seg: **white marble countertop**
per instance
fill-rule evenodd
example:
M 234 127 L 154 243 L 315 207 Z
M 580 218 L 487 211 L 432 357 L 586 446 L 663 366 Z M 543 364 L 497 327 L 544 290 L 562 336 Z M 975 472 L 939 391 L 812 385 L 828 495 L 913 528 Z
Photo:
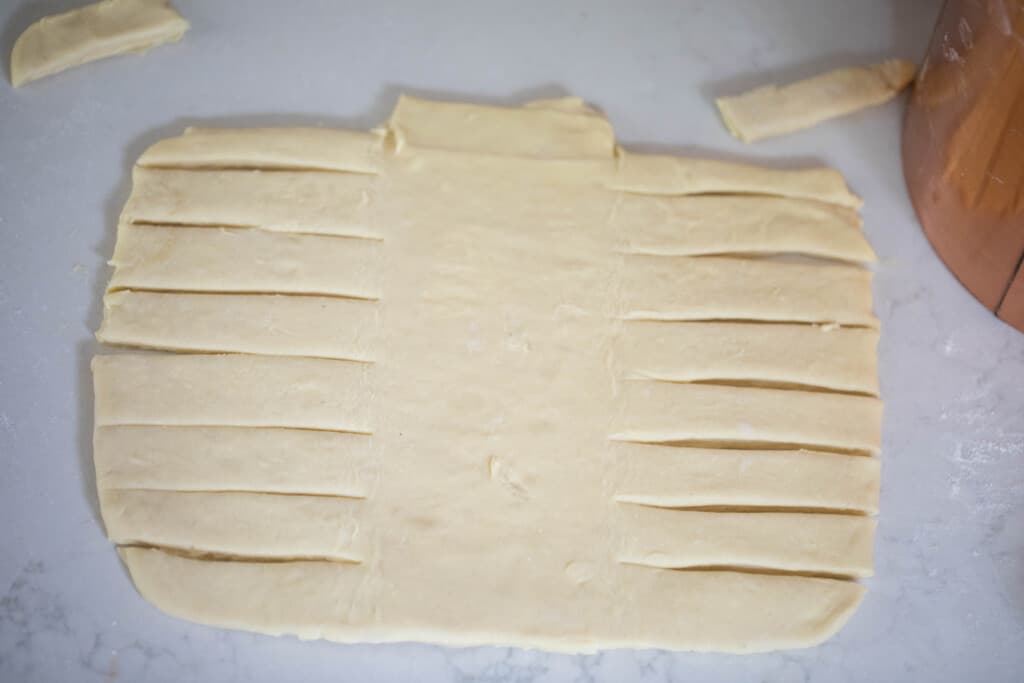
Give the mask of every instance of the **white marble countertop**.
M 938 1 L 524 2 L 489 9 L 481 2 L 177 2 L 194 27 L 179 45 L 92 65 L 16 90 L 0 82 L 0 669 L 2 681 L 506 681 L 1007 681 L 1024 679 L 1024 338 L 980 307 L 940 264 L 922 235 L 906 195 L 899 161 L 900 101 L 789 137 L 746 147 L 727 136 L 708 98 L 770 79 L 802 77 L 825 67 L 897 55 L 920 58 L 934 22 Z M 582 658 L 496 648 L 451 650 L 425 645 L 351 646 L 265 637 L 198 626 L 165 616 L 138 597 L 98 524 L 91 461 L 91 381 L 88 367 L 117 213 L 127 194 L 130 163 L 146 145 L 191 123 L 316 123 L 366 127 L 383 119 L 399 90 L 502 102 L 573 92 L 605 109 L 626 144 L 787 164 L 823 161 L 840 169 L 864 200 L 865 231 L 882 259 L 876 281 L 876 310 L 882 321 L 881 374 L 885 407 L 883 496 L 874 576 L 863 606 L 839 635 L 818 648 L 750 657 L 621 650 Z M 9 0 L 0 4 L 3 58 L 20 29 L 39 16 L 79 2 Z

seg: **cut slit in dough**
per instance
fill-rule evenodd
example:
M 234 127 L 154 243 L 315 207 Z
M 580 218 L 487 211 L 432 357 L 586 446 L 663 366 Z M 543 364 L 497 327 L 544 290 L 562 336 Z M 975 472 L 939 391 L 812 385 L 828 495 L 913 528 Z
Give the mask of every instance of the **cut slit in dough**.
M 733 136 L 746 142 L 782 135 L 813 126 L 823 121 L 883 103 L 894 97 L 913 80 L 916 68 L 912 63 L 900 60 L 890 60 L 868 66 L 841 68 L 781 87 L 773 85 L 761 87 L 737 96 L 719 98 L 716 102 L 724 123 Z
M 122 224 L 119 228 L 117 244 L 110 264 L 116 267 L 109 284 L 109 290 L 134 289 L 187 292 L 223 292 L 328 295 L 374 300 L 381 295 L 378 241 L 302 234 L 277 233 L 263 230 L 235 228 L 158 226 Z
M 619 558 L 621 562 L 671 569 L 732 566 L 863 577 L 872 575 L 872 548 L 875 520 L 864 516 L 840 514 L 814 514 L 790 512 L 721 512 L 687 511 L 623 504 L 619 509 L 623 538 Z
M 100 492 L 103 518 L 110 540 L 123 545 L 149 545 L 173 548 L 195 553 L 236 556 L 246 558 L 305 558 L 358 562 L 364 558 L 366 536 L 360 533 L 359 500 L 349 498 L 228 491 L 212 492 L 187 492 L 158 490 L 105 489 Z
M 632 379 L 653 379 L 682 382 L 703 381 L 725 381 L 800 386 L 877 395 L 878 389 L 876 348 L 879 336 L 877 330 L 866 328 L 842 328 L 831 330 L 804 324 L 758 324 L 719 322 L 676 322 L 631 320 L 625 322 L 614 346 L 616 362 L 622 367 L 622 376 Z
M 584 107 L 578 98 L 538 101 L 531 106 L 511 108 L 481 106 L 462 103 L 432 101 L 401 94 L 390 120 L 389 129 L 400 146 L 438 147 L 450 150 L 543 158 L 606 158 L 612 155 L 615 144 L 614 133 L 608 119 Z M 459 130 L 458 138 L 451 137 L 452 130 Z
M 778 444 L 782 446 L 872 454 L 878 454 L 880 445 L 881 402 L 873 397 L 773 389 L 635 380 L 623 382 L 617 400 L 619 413 L 615 420 L 610 438 L 615 440 L 648 443 L 669 443 L 673 442 Z
M 687 196 L 667 196 L 624 194 L 615 206 L 614 223 L 624 231 L 628 252 L 669 255 L 762 254 L 790 253 L 856 262 L 873 262 L 877 259 L 860 229 L 860 219 L 854 210 L 824 203 L 781 197 L 722 195 Z
M 859 208 L 863 202 L 849 190 L 841 174 L 831 168 L 818 168 L 791 170 L 775 169 L 714 160 L 628 153 L 620 150 L 617 173 L 609 186 L 614 189 L 637 194 L 678 196 L 712 194 L 763 195 L 815 200 L 850 208 Z
M 880 467 L 879 459 L 809 451 L 756 451 L 733 449 L 707 449 L 621 443 L 613 449 L 621 473 L 617 479 L 615 497 L 616 501 L 671 508 L 702 508 L 813 509 L 873 513 L 878 511 Z
M 192 491 L 244 491 L 278 493 L 295 493 L 362 498 L 369 494 L 374 474 L 372 436 L 362 434 L 300 429 L 132 425 L 97 427 L 93 438 L 97 485 L 100 490 L 111 488 Z
M 92 366 L 95 388 L 95 421 L 97 425 L 171 425 L 282 427 L 372 433 L 370 411 L 365 397 L 369 395 L 371 366 L 362 363 L 320 359 L 241 355 L 209 355 L 120 354 L 94 357 Z
M 108 344 L 177 351 L 222 352 L 313 357 L 368 362 L 373 360 L 377 348 L 378 302 L 333 297 L 126 291 L 109 292 L 104 298 L 105 317 L 97 334 L 98 341 Z
M 623 314 L 626 319 L 683 321 L 688 320 L 751 320 L 775 322 L 835 323 L 842 325 L 877 327 L 878 322 L 871 310 L 871 272 L 858 267 L 791 263 L 739 258 L 626 255 L 622 296 Z
M 241 563 L 196 560 L 153 549 L 125 548 L 120 552 L 140 593 L 164 611 L 201 623 L 307 638 L 327 638 L 341 642 L 394 642 L 414 640 L 466 646 L 481 642 L 504 642 L 500 633 L 461 631 L 439 623 L 449 614 L 437 603 L 456 593 L 423 591 L 406 596 L 414 616 L 395 624 L 376 624 L 356 607 L 358 591 L 366 579 L 366 566 L 325 562 Z M 560 634 L 544 635 L 524 627 L 516 644 L 565 652 L 593 651 L 598 642 L 609 647 L 670 647 L 681 638 L 696 651 L 756 652 L 797 646 L 831 635 L 853 612 L 862 599 L 863 588 L 857 583 L 830 579 L 722 571 L 682 572 L 623 566 L 629 591 L 621 594 L 621 603 L 613 616 L 619 627 L 605 639 L 601 622 L 569 627 Z M 703 616 L 699 621 L 684 617 L 695 613 Z
M 190 26 L 165 0 L 102 0 L 96 3 L 44 18 L 31 25 L 16 40 L 11 55 L 11 80 L 14 87 L 90 62 L 128 52 L 142 52 L 158 45 L 179 40 Z
M 375 176 L 355 173 L 240 170 L 191 170 L 136 167 L 133 171 L 133 188 L 122 214 L 122 220 L 130 223 L 239 227 L 254 227 L 273 231 L 380 239 L 380 233 L 370 227 Z
M 147 149 L 136 163 L 144 167 L 204 169 L 241 169 L 316 170 L 375 174 L 378 170 L 377 163 L 383 143 L 383 135 L 377 133 L 323 128 L 259 128 L 239 129 L 198 127 L 186 129 L 184 135 L 159 141 Z

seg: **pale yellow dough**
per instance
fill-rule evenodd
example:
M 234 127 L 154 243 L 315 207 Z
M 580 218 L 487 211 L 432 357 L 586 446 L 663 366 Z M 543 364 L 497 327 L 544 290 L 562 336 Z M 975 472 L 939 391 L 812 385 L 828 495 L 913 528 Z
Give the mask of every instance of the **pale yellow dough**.
M 744 652 L 811 645 L 837 631 L 864 594 L 855 578 L 870 575 L 879 470 L 880 437 L 870 273 L 852 263 L 873 260 L 855 212 L 858 201 L 833 169 L 783 171 L 705 160 L 637 155 L 617 149 L 608 120 L 574 97 L 515 109 L 403 99 L 379 135 L 299 129 L 243 131 L 197 130 L 150 147 L 134 171 L 135 185 L 121 220 L 100 340 L 121 345 L 189 352 L 100 355 L 95 360 L 97 478 L 104 519 L 141 594 L 168 613 L 218 626 L 351 642 L 423 640 L 451 645 L 505 644 L 571 652 L 634 646 Z M 795 263 L 774 254 L 798 254 L 848 263 Z
M 142 52 L 157 45 L 180 40 L 190 25 L 164 0 L 102 0 L 95 3 L 41 19 L 27 28 L 16 40 L 11 55 L 11 80 L 14 87 L 93 61 L 128 52 Z
M 781 87 L 773 85 L 762 87 L 737 96 L 719 98 L 716 102 L 723 120 L 732 135 L 746 142 L 782 135 L 813 126 L 823 121 L 883 103 L 894 97 L 913 80 L 916 69 L 914 64 L 901 60 L 889 60 L 864 67 L 852 67 L 837 69 Z

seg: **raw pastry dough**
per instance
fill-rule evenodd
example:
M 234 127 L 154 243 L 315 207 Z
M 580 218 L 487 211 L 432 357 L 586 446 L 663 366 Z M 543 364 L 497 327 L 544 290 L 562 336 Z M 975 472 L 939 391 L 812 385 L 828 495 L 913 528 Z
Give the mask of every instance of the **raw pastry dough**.
M 95 419 L 96 425 L 179 425 L 283 427 L 373 433 L 366 397 L 370 394 L 372 368 L 362 363 L 320 359 L 246 355 L 149 355 L 120 354 L 96 356 L 92 364 L 96 398 Z
M 796 512 L 721 512 L 675 510 L 625 504 L 620 510 L 624 536 L 619 556 L 620 560 L 634 564 L 672 569 L 732 566 L 851 576 L 870 576 L 872 572 L 871 555 L 875 521 L 865 516 L 840 514 L 812 514 Z
M 624 377 L 632 379 L 654 379 L 678 382 L 705 381 L 722 381 L 769 385 L 793 385 L 878 395 L 876 352 L 878 331 L 867 328 L 830 328 L 796 324 L 755 325 L 729 322 L 672 322 L 631 320 L 626 323 L 616 341 L 615 349 Z
M 133 188 L 122 214 L 122 220 L 135 223 L 237 227 L 256 227 L 274 231 L 370 238 L 379 238 L 379 233 L 370 228 L 368 215 L 372 209 L 372 192 L 376 179 L 373 175 L 355 173 L 246 170 L 192 170 L 152 168 L 136 166 L 133 172 Z
M 243 491 L 343 496 L 353 498 L 367 497 L 372 485 L 374 471 L 371 435 L 303 429 L 130 425 L 96 427 L 94 438 L 94 459 L 99 489 L 136 489 L 190 491 Z
M 794 263 L 719 257 L 676 257 L 641 255 L 628 255 L 625 260 L 622 290 L 623 316 L 634 319 L 673 320 L 754 320 L 784 322 L 832 323 L 876 327 L 878 323 L 871 311 L 871 272 L 858 267 Z
M 109 285 L 112 290 L 127 288 L 170 291 L 314 294 L 376 300 L 380 294 L 380 244 L 374 240 L 342 239 L 317 235 L 277 233 L 265 230 L 121 225 L 111 265 L 116 266 Z
M 11 79 L 14 87 L 93 61 L 128 52 L 141 52 L 158 45 L 179 40 L 189 28 L 189 24 L 164 0 L 102 0 L 96 3 L 44 18 L 31 25 L 16 40 L 11 55 Z
M 377 344 L 377 305 L 373 302 L 332 297 L 228 294 L 204 294 L 139 291 L 116 291 L 105 295 L 103 322 L 97 334 L 97 340 L 109 344 L 182 351 L 231 352 L 274 355 L 304 356 L 345 360 L 372 361 Z
M 873 262 L 877 259 L 860 230 L 860 220 L 854 210 L 823 203 L 777 197 L 717 195 L 675 197 L 627 194 L 622 196 L 615 209 L 615 221 L 627 231 L 628 252 L 667 255 L 770 254 L 788 253 L 859 262 Z
M 403 99 L 379 138 L 323 131 L 195 131 L 146 152 L 121 224 L 101 338 L 118 344 L 201 353 L 104 355 L 95 360 L 97 478 L 105 520 L 140 592 L 167 612 L 209 624 L 346 641 L 425 640 L 453 645 L 506 644 L 576 652 L 614 646 L 750 652 L 816 643 L 841 627 L 864 593 L 852 577 L 869 575 L 874 521 L 863 515 L 877 508 L 878 466 L 879 428 L 870 273 L 852 264 L 813 265 L 745 256 L 789 252 L 852 261 L 871 260 L 854 208 L 859 202 L 834 170 L 781 171 L 710 161 L 636 155 L 616 150 L 608 121 L 576 99 L 544 101 L 517 110 Z
M 382 133 L 320 128 L 255 128 L 243 129 L 195 128 L 189 127 L 182 136 L 161 140 L 147 149 L 137 162 L 139 166 L 160 168 L 231 169 L 325 170 L 373 174 L 377 172 L 376 160 L 380 157 L 383 140 Z
M 115 543 L 131 545 L 152 545 L 199 553 L 240 556 L 249 558 L 282 557 L 360 562 L 364 558 L 363 546 L 366 536 L 360 533 L 359 510 L 363 503 L 356 499 L 307 495 L 288 495 L 231 491 L 195 492 L 108 489 L 103 491 L 101 503 L 108 535 Z
M 749 142 L 785 134 L 813 126 L 823 121 L 883 103 L 894 97 L 913 80 L 916 68 L 912 63 L 900 60 L 889 60 L 869 66 L 841 68 L 781 87 L 768 85 L 737 96 L 720 98 L 716 102 L 723 120 L 732 135 L 745 142 Z
M 783 509 L 827 510 L 876 513 L 878 504 L 879 463 L 878 459 L 807 451 L 764 451 L 729 449 L 713 450 L 624 443 L 616 447 L 621 482 L 615 497 L 618 501 L 673 508 Z

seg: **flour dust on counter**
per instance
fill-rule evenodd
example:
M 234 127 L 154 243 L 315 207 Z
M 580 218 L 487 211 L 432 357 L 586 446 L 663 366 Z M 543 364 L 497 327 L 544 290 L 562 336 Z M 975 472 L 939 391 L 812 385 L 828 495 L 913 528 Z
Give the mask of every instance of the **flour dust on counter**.
M 133 172 L 133 189 L 121 216 L 99 340 L 134 351 L 95 356 L 95 461 L 103 520 L 140 594 L 168 614 L 214 626 L 345 642 L 424 641 L 456 646 L 499 644 L 575 653 L 627 647 L 746 652 L 811 646 L 834 634 L 858 607 L 871 573 L 879 483 L 880 418 L 871 281 L 872 251 L 861 231 L 860 200 L 833 169 L 776 170 L 703 159 L 635 154 L 617 146 L 609 120 L 577 98 L 539 101 L 515 109 L 402 98 L 388 123 L 370 132 L 302 128 L 190 129 L 145 151 Z

